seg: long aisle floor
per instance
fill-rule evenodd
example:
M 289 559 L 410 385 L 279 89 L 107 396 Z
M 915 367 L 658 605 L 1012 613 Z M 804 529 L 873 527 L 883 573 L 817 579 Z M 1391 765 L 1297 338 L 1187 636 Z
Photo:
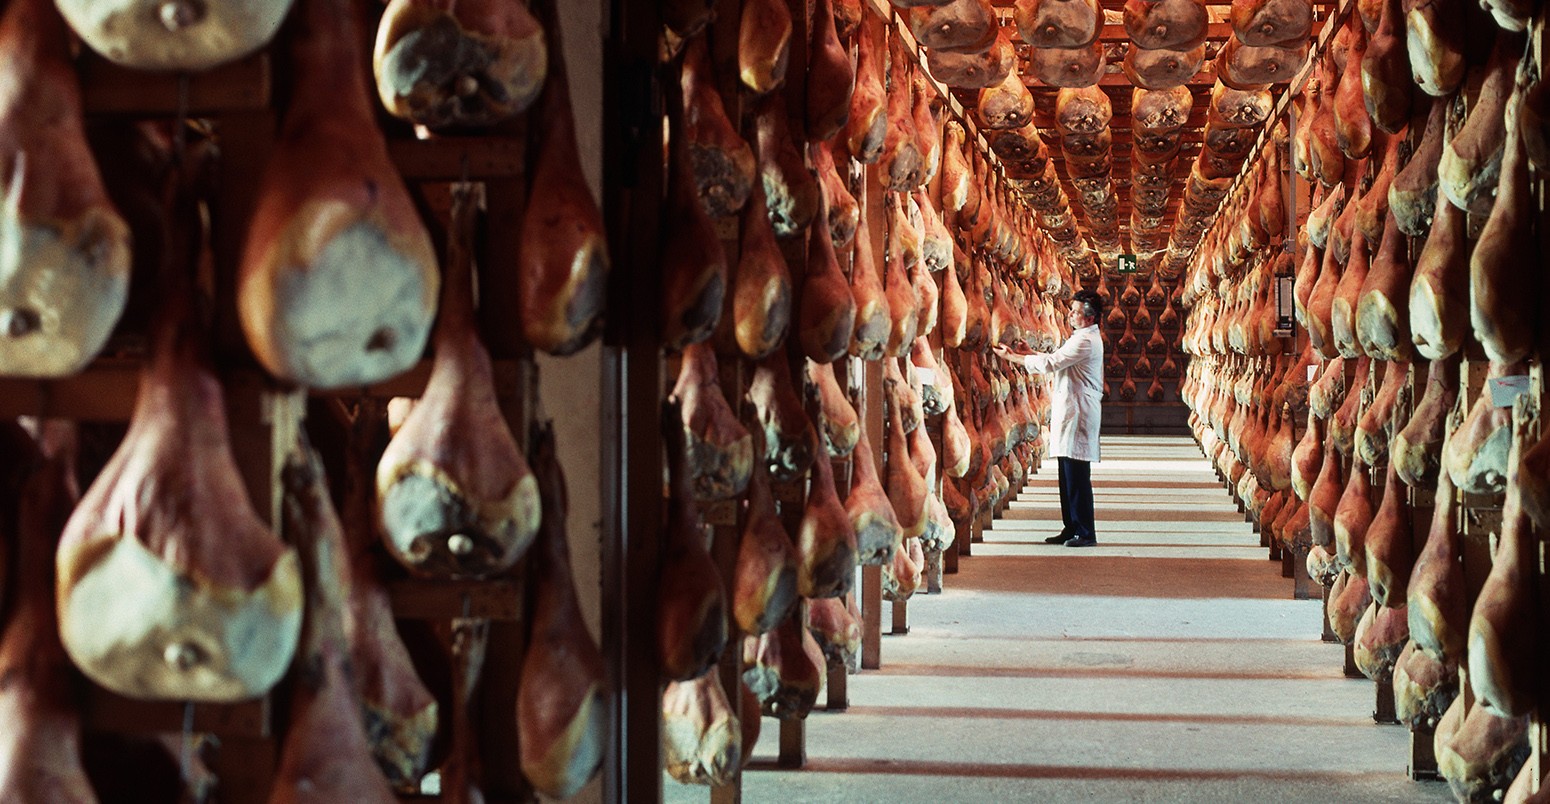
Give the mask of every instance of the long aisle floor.
M 1093 466 L 1099 546 L 1071 549 L 1041 543 L 1061 528 L 1053 461 L 1047 464 L 944 584 L 946 592 L 909 601 L 910 634 L 882 638 L 882 668 L 850 677 L 850 710 L 838 714 L 815 710 L 807 720 L 808 763 L 802 770 L 775 769 L 778 723 L 766 717 L 752 767 L 744 775 L 745 802 L 1300 802 L 1452 801 L 1445 784 L 1408 779 L 1409 733 L 1401 726 L 1373 723 L 1374 683 L 1342 676 L 1343 647 L 1320 642 L 1320 603 L 1290 600 L 1290 587 L 1191 440 L 1182 437 L 1105 437 L 1102 462 Z M 708 801 L 706 790 L 666 782 L 669 801 Z

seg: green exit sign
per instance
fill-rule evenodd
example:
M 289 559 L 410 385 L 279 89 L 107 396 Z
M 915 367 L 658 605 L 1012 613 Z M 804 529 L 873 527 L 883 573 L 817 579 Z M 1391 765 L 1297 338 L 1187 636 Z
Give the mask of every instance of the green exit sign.
M 1136 255 L 1132 254 L 1121 254 L 1117 256 L 1117 271 L 1121 274 L 1131 274 L 1138 272 L 1138 264 Z

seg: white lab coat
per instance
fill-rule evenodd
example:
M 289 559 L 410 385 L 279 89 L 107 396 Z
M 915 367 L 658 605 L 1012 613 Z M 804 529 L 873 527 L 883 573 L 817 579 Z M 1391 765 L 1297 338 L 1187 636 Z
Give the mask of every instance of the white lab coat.
M 1104 351 L 1097 324 L 1076 330 L 1054 353 L 1023 356 L 1025 367 L 1036 373 L 1053 375 L 1052 391 L 1051 432 L 1048 444 L 1051 456 L 1094 462 L 1099 461 L 1099 445 Z

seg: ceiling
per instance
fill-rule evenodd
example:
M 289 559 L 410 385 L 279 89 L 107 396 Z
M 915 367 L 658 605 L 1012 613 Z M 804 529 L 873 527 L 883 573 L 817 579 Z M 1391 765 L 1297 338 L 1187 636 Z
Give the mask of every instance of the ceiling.
M 1132 147 L 1131 104 L 1134 85 L 1120 67 L 1125 51 L 1134 46 L 1123 22 L 1124 0 L 1100 0 L 1106 19 L 1099 36 L 1105 50 L 1107 66 L 1097 84 L 1110 100 L 1114 114 L 1109 125 L 1113 140 L 1111 182 L 1118 205 L 1120 252 L 1130 251 Z M 1217 81 L 1213 59 L 1235 32 L 1228 20 L 1232 2 L 1209 0 L 1203 3 L 1208 14 L 1205 65 L 1186 83 L 1193 97 L 1193 107 L 1180 135 L 1181 149 L 1171 168 L 1174 180 L 1165 208 L 1166 231 L 1173 231 L 1185 185 L 1200 152 L 1211 92 Z M 1002 25 L 1010 37 L 1018 57 L 1018 72 L 1035 100 L 1034 124 L 1045 142 L 1088 249 L 1107 258 L 1111 250 L 1092 247 L 1097 243 L 1065 164 L 1060 145 L 1062 137 L 1054 119 L 1058 87 L 1047 85 L 1029 73 L 1033 47 L 1022 40 L 1013 19 L 1015 0 L 992 0 Z M 1333 0 L 1312 0 L 1314 23 L 1309 39 L 1317 38 L 1325 20 L 1338 4 Z M 967 111 L 977 107 L 978 89 L 951 89 L 952 93 Z M 1278 101 L 1290 85 L 1290 80 L 1267 85 Z

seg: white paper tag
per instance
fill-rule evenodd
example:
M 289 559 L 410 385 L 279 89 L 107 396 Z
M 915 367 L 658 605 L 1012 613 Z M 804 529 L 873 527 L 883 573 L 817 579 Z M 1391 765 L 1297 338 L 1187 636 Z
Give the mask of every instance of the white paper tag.
M 936 373 L 933 369 L 914 366 L 915 378 L 923 385 L 934 385 L 936 380 Z
M 1317 364 L 1311 364 L 1306 367 L 1307 375 L 1307 381 L 1311 383 L 1314 381 L 1317 375 L 1319 367 Z
M 1518 397 L 1529 391 L 1531 378 L 1527 375 L 1515 375 L 1498 378 L 1489 378 L 1488 385 L 1494 407 L 1501 408 L 1511 407 Z

